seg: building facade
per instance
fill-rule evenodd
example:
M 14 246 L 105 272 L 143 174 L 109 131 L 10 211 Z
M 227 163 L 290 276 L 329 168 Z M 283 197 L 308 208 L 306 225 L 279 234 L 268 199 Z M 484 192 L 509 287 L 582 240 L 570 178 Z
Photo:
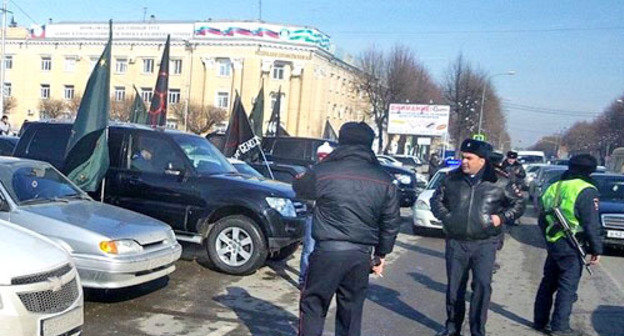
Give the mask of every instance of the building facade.
M 203 106 L 214 105 L 230 112 L 236 92 L 240 94 L 244 106 L 249 114 L 262 83 L 265 89 L 265 129 L 271 114 L 272 104 L 281 91 L 281 125 L 292 135 L 320 137 L 327 119 L 336 130 L 346 121 L 363 119 L 367 110 L 357 86 L 358 69 L 335 56 L 329 37 L 315 28 L 273 24 L 256 21 L 209 21 L 204 22 L 128 22 L 114 23 L 111 72 L 111 101 L 123 101 L 135 96 L 134 85 L 148 106 L 152 96 L 166 35 L 171 34 L 168 123 L 183 130 L 185 121 L 170 110 L 176 103 Z M 5 97 L 10 96 L 15 106 L 6 112 L 14 129 L 18 129 L 24 120 L 36 120 L 44 117 L 41 100 L 57 100 L 70 101 L 83 94 L 86 82 L 107 41 L 108 23 L 50 23 L 40 30 L 28 30 L 24 28 L 12 28 L 7 32 L 5 67 Z

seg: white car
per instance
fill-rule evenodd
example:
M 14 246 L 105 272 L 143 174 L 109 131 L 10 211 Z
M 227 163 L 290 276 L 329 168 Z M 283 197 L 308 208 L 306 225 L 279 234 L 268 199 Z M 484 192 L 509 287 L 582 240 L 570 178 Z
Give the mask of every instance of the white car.
M 438 170 L 436 173 L 431 179 L 423 191 L 421 192 L 416 201 L 413 208 L 413 230 L 415 234 L 417 234 L 424 230 L 431 229 L 442 230 L 442 222 L 435 217 L 431 211 L 430 200 L 436 189 L 445 178 L 449 172 L 458 168 L 456 167 L 448 167 Z
M 54 242 L 34 232 L 4 221 L 0 222 L 0 335 L 31 336 L 52 336 L 63 335 L 74 336 L 80 334 L 84 320 L 83 305 L 83 292 L 78 273 L 68 253 Z
M 387 155 L 377 155 L 377 157 L 380 163 L 390 165 L 401 167 L 404 165 L 401 162 L 391 156 Z

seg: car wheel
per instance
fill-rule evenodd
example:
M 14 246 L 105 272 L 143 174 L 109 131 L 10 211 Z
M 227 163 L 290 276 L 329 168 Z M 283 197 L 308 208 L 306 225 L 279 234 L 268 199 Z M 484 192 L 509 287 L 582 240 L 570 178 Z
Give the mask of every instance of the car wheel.
M 204 242 L 211 264 L 218 270 L 225 273 L 233 275 L 248 275 L 253 273 L 265 263 L 268 252 L 266 243 L 263 234 L 257 225 L 249 218 L 245 216 L 229 216 L 221 219 L 214 224 Z
M 299 247 L 300 243 L 294 243 L 283 248 L 277 252 L 271 255 L 270 255 L 268 259 L 274 261 L 281 261 L 286 259 L 293 255 L 297 250 Z

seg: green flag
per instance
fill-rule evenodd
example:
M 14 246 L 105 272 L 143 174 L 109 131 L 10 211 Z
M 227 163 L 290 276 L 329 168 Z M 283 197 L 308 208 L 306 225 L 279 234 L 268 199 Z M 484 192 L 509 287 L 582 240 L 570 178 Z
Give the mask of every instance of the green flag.
M 108 126 L 110 106 L 109 96 L 110 88 L 110 70 L 112 35 L 112 19 L 109 23 L 109 40 L 102 54 L 94 68 L 87 83 L 70 136 L 66 149 L 65 162 L 63 172 L 83 190 L 92 192 L 97 190 L 109 167 L 109 156 L 106 131 Z
M 136 87 L 137 86 L 132 85 L 135 91 L 135 97 L 130 115 L 129 122 L 146 125 L 148 124 L 148 112 L 146 107 Z
M 249 118 L 253 131 L 256 136 L 261 137 L 263 133 L 262 132 L 263 125 L 264 119 L 264 87 L 262 82 L 261 88 L 254 103 L 252 111 Z

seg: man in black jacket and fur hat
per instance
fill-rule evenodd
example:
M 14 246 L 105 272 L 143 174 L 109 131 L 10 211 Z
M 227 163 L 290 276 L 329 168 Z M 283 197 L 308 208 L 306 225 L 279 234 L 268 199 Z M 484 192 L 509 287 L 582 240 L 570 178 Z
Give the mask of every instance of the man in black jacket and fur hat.
M 488 309 L 490 301 L 492 273 L 503 224 L 520 217 L 524 210 L 524 204 L 518 191 L 510 180 L 502 176 L 497 176 L 489 160 L 493 148 L 489 143 L 467 138 L 461 145 L 461 167 L 449 173 L 433 195 L 431 201 L 432 212 L 443 224 L 443 228 L 446 235 L 446 248 L 445 252 L 447 273 L 446 307 L 447 317 L 445 329 L 437 335 L 444 336 L 460 335 L 465 313 L 465 295 L 469 272 L 472 271 L 472 293 L 469 315 L 471 336 L 484 336 Z
M 323 331 L 325 317 L 333 296 L 337 295 L 337 306 L 335 336 L 360 336 L 363 305 L 366 295 L 370 271 L 381 275 L 385 264 L 385 256 L 392 251 L 400 226 L 400 212 L 398 192 L 391 176 L 383 170 L 371 149 L 374 136 L 373 130 L 363 122 L 350 122 L 343 125 L 339 132 L 339 146 L 327 157 L 293 182 L 293 187 L 298 197 L 315 201 L 312 235 L 316 243 L 309 261 L 309 268 L 301 295 L 299 336 L 320 336 Z M 378 264 L 371 266 L 371 257 L 373 253 Z

